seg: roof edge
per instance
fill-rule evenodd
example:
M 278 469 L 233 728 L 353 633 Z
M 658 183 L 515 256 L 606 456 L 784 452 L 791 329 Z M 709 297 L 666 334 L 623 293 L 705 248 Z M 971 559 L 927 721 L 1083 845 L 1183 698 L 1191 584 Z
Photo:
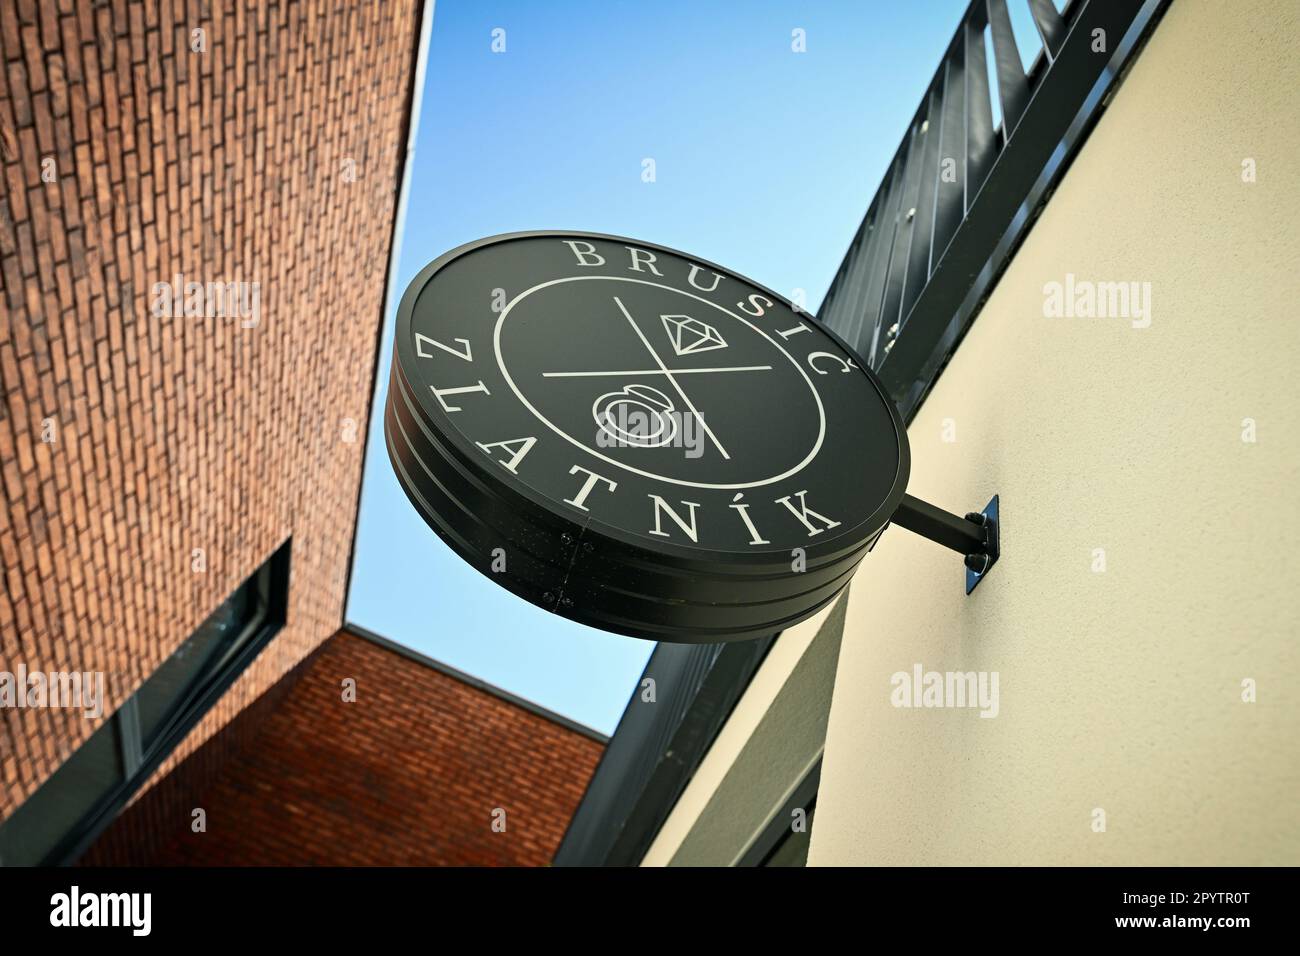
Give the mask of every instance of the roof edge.
M 475 689 L 485 692 L 515 706 L 592 740 L 603 745 L 608 745 L 609 737 L 590 727 L 494 685 L 351 622 L 343 624 L 335 634 L 347 633 L 375 644 L 387 650 L 452 678 Z

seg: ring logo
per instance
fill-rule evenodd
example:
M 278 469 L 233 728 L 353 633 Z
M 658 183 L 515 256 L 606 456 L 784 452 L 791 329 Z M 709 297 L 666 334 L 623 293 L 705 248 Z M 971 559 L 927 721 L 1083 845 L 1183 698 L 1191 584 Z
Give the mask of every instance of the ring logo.
M 52 909 L 49 923 L 55 927 L 131 927 L 134 936 L 148 936 L 151 930 L 151 893 L 81 893 L 78 886 L 73 885 L 69 893 L 56 893 L 51 898 Z

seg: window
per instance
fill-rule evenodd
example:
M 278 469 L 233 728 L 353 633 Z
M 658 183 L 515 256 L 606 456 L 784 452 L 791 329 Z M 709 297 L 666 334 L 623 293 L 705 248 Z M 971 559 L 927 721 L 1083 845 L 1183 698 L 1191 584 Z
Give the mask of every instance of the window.
M 138 789 L 284 624 L 287 599 L 289 550 L 288 541 L 199 626 L 197 630 L 0 827 L 0 865 L 58 865 L 73 862 L 108 825 Z
M 133 699 L 138 718 L 142 750 L 146 750 L 163 738 L 169 727 L 185 714 L 187 700 L 202 687 L 204 675 L 217 672 L 257 635 L 259 620 L 259 596 L 247 585 L 240 588 L 199 627 L 139 689 Z

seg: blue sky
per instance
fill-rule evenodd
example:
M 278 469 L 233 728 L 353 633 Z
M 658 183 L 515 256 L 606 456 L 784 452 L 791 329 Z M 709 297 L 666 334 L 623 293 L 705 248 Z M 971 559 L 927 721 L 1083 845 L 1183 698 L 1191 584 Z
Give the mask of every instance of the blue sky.
M 676 2 L 437 0 L 396 277 L 397 297 L 423 265 L 459 244 L 496 233 L 530 229 L 585 230 L 632 236 L 715 261 L 789 296 L 803 289 L 810 310 L 818 306 L 966 6 L 964 0 L 773 2 Z M 606 733 L 613 730 L 654 645 L 576 625 L 517 599 L 463 563 L 423 524 L 398 486 L 384 450 L 381 419 L 391 356 L 394 301 L 389 301 L 368 446 L 347 620 Z M 792 30 L 805 30 L 807 53 L 792 52 Z M 493 53 L 493 30 L 504 30 L 505 53 Z M 645 159 L 654 160 L 655 182 L 641 178 Z

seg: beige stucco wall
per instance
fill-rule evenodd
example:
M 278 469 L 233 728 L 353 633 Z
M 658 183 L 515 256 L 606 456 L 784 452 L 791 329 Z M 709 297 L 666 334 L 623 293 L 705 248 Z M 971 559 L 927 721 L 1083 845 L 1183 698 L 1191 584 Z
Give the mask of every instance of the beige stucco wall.
M 911 427 L 913 494 L 960 513 L 1002 495 L 1004 555 L 972 597 L 963 595 L 960 558 L 899 528 L 889 530 L 854 579 L 831 711 L 809 864 L 1300 864 L 1300 337 L 1300 125 L 1294 99 L 1300 84 L 1300 4 L 1180 0 L 1172 5 Z M 891 675 L 918 663 L 927 669 L 999 672 L 1000 713 L 984 720 L 974 711 L 891 707 Z M 1123 319 L 1044 318 L 1044 284 L 1076 279 L 1151 282 L 1152 324 L 1139 330 Z M 1257 681 L 1258 702 L 1241 701 L 1245 678 Z M 1258 182 L 1242 183 L 1245 158 L 1256 161 Z M 1255 444 L 1241 439 L 1247 417 L 1258 423 Z M 1096 807 L 1105 811 L 1106 832 L 1093 832 Z M 1105 550 L 1105 572 L 1092 570 L 1098 548 Z M 957 440 L 944 442 L 945 419 Z

